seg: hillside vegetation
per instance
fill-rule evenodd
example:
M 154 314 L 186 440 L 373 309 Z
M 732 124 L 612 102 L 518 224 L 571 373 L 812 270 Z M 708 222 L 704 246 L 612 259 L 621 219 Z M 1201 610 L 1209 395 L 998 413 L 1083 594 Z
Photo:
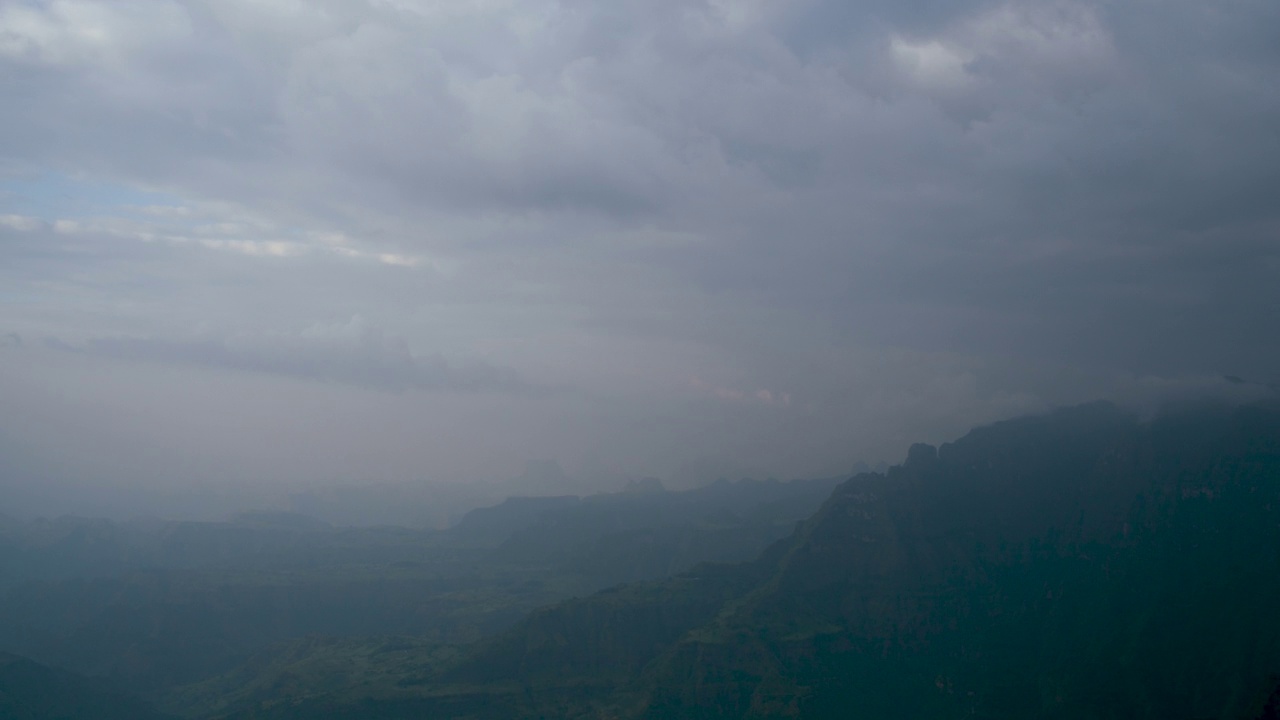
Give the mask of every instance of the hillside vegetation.
M 1276 720 L 1280 701 L 1280 406 L 1188 407 L 1145 421 L 1099 403 L 983 427 L 940 447 L 915 445 L 902 465 L 835 483 L 721 483 L 688 493 L 668 493 L 650 484 L 607 497 L 519 499 L 473 513 L 450 532 L 429 536 L 391 529 L 356 531 L 258 518 L 253 544 L 220 527 L 167 527 L 165 537 L 183 537 L 186 562 L 112 576 L 33 580 L 18 584 L 4 597 L 6 633 L 73 668 L 143 694 L 177 717 L 214 720 L 351 720 L 417 718 L 891 718 Z

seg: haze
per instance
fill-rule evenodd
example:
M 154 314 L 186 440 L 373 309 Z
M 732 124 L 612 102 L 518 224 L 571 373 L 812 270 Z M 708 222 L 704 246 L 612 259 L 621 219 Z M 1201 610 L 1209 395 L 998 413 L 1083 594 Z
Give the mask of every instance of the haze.
M 846 474 L 857 462 L 900 461 L 911 442 L 950 440 L 978 423 L 1102 397 L 1137 406 L 1184 394 L 1266 394 L 1280 378 L 1280 5 L 1271 0 L 1132 2 L 836 2 L 392 0 L 0 0 L 0 507 L 4 513 L 82 511 L 86 489 L 119 491 L 141 512 L 157 497 L 340 484 L 470 482 L 513 478 L 555 460 L 575 481 L 614 489 L 627 477 L 656 476 L 677 488 L 729 477 L 820 477 Z

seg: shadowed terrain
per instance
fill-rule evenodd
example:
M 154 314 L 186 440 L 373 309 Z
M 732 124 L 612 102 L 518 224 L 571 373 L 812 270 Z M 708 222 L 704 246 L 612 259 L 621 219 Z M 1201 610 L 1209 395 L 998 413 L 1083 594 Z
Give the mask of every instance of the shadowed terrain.
M 1241 720 L 1275 717 L 1280 684 L 1280 409 L 1274 405 L 1186 407 L 1143 422 L 1107 404 L 1094 404 L 982 427 L 942 447 L 915 445 L 903 465 L 843 481 L 720 483 L 680 494 L 645 485 L 614 495 L 514 499 L 470 514 L 449 532 L 337 529 L 293 516 L 253 516 L 225 525 L 169 525 L 148 529 L 66 520 L 8 536 L 11 564 L 43 551 L 42 576 L 12 585 L 4 599 L 6 643 L 154 700 L 166 711 L 185 718 L 736 718 L 1167 718 Z M 87 547 L 95 551 L 100 575 L 85 569 Z

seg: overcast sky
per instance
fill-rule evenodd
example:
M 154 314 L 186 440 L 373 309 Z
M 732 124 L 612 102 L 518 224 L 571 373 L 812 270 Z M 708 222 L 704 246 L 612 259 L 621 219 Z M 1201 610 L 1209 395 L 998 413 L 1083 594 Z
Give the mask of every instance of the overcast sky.
M 656 475 L 680 484 L 727 475 L 795 477 L 846 473 L 856 460 L 897 462 L 911 442 L 950 440 L 975 424 L 1061 404 L 1107 397 L 1130 401 L 1221 387 L 1224 373 L 1266 384 L 1280 380 L 1280 8 L 1276 0 L 1154 0 L 1031 2 L 890 0 L 0 0 L 0 467 L 7 483 L 114 483 L 175 488 L 194 482 L 346 482 L 511 478 L 530 461 L 556 459 L 574 476 Z

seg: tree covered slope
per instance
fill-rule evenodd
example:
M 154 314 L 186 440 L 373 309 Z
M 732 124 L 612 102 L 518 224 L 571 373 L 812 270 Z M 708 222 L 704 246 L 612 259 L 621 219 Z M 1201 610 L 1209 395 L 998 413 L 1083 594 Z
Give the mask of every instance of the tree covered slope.
M 721 569 L 706 567 L 654 585 L 601 594 L 537 613 L 424 686 L 424 694 L 460 692 L 506 698 L 506 713 L 551 717 L 1058 718 L 1242 718 L 1258 716 L 1270 675 L 1280 670 L 1280 411 L 1275 406 L 1185 409 L 1142 423 L 1109 405 L 1092 405 L 985 427 L 940 448 L 916 446 L 905 463 L 884 474 L 863 474 L 841 485 L 814 516 L 755 562 Z

